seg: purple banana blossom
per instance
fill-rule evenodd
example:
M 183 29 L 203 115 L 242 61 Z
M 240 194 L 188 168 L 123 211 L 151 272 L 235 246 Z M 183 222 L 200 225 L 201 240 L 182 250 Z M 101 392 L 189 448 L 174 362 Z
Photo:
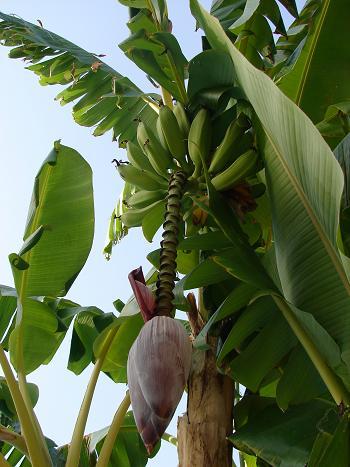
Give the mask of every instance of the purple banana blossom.
M 128 382 L 132 406 L 137 427 L 142 439 L 149 454 L 162 436 L 170 421 L 180 400 L 188 378 L 190 369 L 192 345 L 182 325 L 174 319 L 164 316 L 155 316 L 154 318 L 146 322 L 130 350 L 127 365 Z
M 136 300 L 139 306 L 141 314 L 145 322 L 149 320 L 155 315 L 156 303 L 155 298 L 152 293 L 146 285 L 145 279 L 143 274 L 142 267 L 139 267 L 129 273 L 128 278 L 130 283 Z

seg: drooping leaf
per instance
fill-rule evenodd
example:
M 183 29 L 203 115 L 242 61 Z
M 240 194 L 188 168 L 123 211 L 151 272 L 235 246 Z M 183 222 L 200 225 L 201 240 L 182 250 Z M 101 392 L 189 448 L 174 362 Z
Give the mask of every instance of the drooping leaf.
M 230 247 L 231 243 L 228 239 L 222 232 L 218 230 L 219 231 L 213 231 L 201 234 L 199 233 L 184 239 L 179 242 L 178 249 L 183 250 L 213 250 L 225 248 Z
M 208 285 L 217 283 L 229 278 L 229 274 L 222 268 L 214 263 L 214 261 L 210 258 L 200 262 L 190 273 L 185 276 L 184 281 L 184 290 L 188 290 L 206 286 Z
M 265 298 L 258 300 L 247 306 L 245 310 L 233 325 L 230 332 L 221 348 L 217 358 L 217 361 L 219 365 L 223 362 L 224 358 L 231 352 L 239 348 L 246 338 L 264 328 L 267 323 L 271 323 L 276 317 L 278 312 L 273 302 L 265 297 Z M 228 300 L 226 299 L 224 303 Z
M 289 97 L 315 122 L 319 122 L 323 117 L 327 108 L 334 103 L 343 101 L 349 97 L 350 87 L 346 78 L 348 74 L 348 68 L 346 64 L 350 62 L 350 52 L 344 39 L 344 33 L 347 29 L 347 19 L 349 12 L 347 0 L 341 0 L 337 2 L 319 0 L 306 3 L 305 9 L 301 13 L 301 17 L 305 16 L 307 20 L 307 38 L 300 54 L 291 71 L 281 78 L 278 84 L 285 94 Z
M 67 87 L 56 98 L 63 104 L 78 100 L 73 108 L 73 117 L 78 124 L 86 126 L 95 126 L 94 135 L 100 135 L 112 129 L 114 140 L 119 137 L 121 141 L 136 138 L 136 126 L 133 120 L 139 117 L 150 126 L 154 125 L 156 113 L 148 103 L 155 105 L 158 98 L 155 94 L 145 94 L 135 85 L 131 81 L 103 62 L 98 55 L 90 53 L 61 37 L 45 29 L 14 16 L 0 13 L 0 40 L 3 45 L 11 47 L 10 58 L 22 58 L 34 64 L 27 67 L 39 76 L 41 85 L 60 84 Z
M 213 315 L 212 315 L 198 335 L 194 343 L 194 347 L 201 348 L 206 348 L 207 344 L 207 336 L 212 326 L 216 323 L 234 314 L 247 305 L 256 290 L 255 286 L 245 283 L 241 283 L 230 293 L 229 293 Z
M 197 197 L 193 196 L 193 202 L 210 215 L 220 229 L 231 243 L 230 253 L 236 259 L 235 276 L 246 281 L 248 269 L 250 280 L 254 276 L 254 281 L 257 286 L 263 288 L 274 288 L 273 284 L 255 252 L 250 246 L 245 235 L 240 226 L 235 214 L 221 194 L 214 189 L 206 172 L 206 178 L 209 200 L 209 206 Z
M 190 100 L 199 93 L 211 89 L 217 89 L 217 88 L 225 90 L 229 87 L 233 86 L 235 77 L 232 62 L 226 54 L 213 50 L 206 50 L 193 58 L 189 63 L 189 72 L 188 93 Z
M 72 371 L 76 374 L 80 374 L 93 360 L 93 345 L 95 340 L 99 334 L 98 330 L 93 319 L 102 316 L 102 311 L 95 307 L 88 307 L 87 309 L 83 309 L 79 312 L 74 321 L 68 366 L 68 369 Z
M 327 392 L 326 388 L 315 368 L 302 347 L 299 344 L 291 353 L 287 363 L 283 368 L 283 372 L 277 386 L 276 400 L 281 409 L 286 410 L 289 405 L 296 405 L 310 400 Z
M 118 45 L 124 52 L 128 58 L 135 62 L 137 66 L 145 72 L 158 83 L 163 86 L 178 100 L 184 103 L 188 102 L 184 85 L 185 69 L 187 62 L 175 37 L 170 32 L 149 32 L 143 29 L 140 29 Z
M 299 308 L 312 314 L 330 335 L 340 346 L 343 360 L 350 365 L 350 321 L 347 311 L 350 305 L 350 287 L 336 245 L 336 238 L 343 181 L 343 175 L 329 148 L 305 114 L 283 94 L 267 76 L 254 68 L 233 46 L 216 20 L 203 10 L 196 0 L 191 0 L 191 8 L 203 28 L 212 47 L 229 53 L 234 63 L 238 81 L 253 107 L 262 125 L 262 137 L 259 144 L 263 144 L 269 192 L 271 202 L 276 256 L 278 269 L 285 298 Z
M 256 391 L 264 378 L 296 344 L 296 339 L 285 320 L 279 315 L 275 315 L 272 322 L 263 325 L 261 330 L 258 334 L 239 354 L 230 364 L 230 368 L 233 379 L 239 382 L 253 391 Z

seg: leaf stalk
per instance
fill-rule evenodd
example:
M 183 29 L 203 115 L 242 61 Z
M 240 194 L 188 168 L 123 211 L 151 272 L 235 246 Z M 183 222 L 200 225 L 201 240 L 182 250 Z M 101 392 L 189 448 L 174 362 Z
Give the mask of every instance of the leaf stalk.
M 301 325 L 291 309 L 283 298 L 272 294 L 272 297 L 281 312 L 305 350 L 324 382 L 337 405 L 344 403 L 346 406 L 350 406 L 350 396 L 343 384 L 336 374 L 332 371 L 324 359 L 324 358 L 310 337 Z
M 109 429 L 97 461 L 96 467 L 107 467 L 115 442 L 121 427 L 127 411 L 131 403 L 130 398 L 129 392 L 128 390 L 123 400 L 119 406 L 115 414 L 112 422 Z

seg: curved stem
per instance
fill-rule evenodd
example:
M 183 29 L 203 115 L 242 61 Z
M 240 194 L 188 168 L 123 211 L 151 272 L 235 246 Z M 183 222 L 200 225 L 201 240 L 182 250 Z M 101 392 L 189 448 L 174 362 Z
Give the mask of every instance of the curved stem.
M 172 71 L 178 89 L 181 96 L 182 103 L 185 105 L 188 103 L 188 98 L 184 83 L 184 82 L 179 75 L 174 61 L 169 51 L 167 51 L 166 54 L 167 60 L 170 67 Z M 174 108 L 172 104 L 170 108 Z
M 122 402 L 118 408 L 115 414 L 111 425 L 109 429 L 97 461 L 96 467 L 105 467 L 107 466 L 119 431 L 131 402 L 129 392 L 128 390 Z
M 156 104 L 152 99 L 145 95 L 143 95 L 142 98 L 142 100 L 148 104 L 158 115 L 159 113 L 159 109 L 160 109 L 159 105 Z M 164 97 L 163 98 L 164 100 Z
M 83 441 L 86 424 L 93 396 L 99 375 L 103 365 L 106 355 L 118 329 L 118 326 L 116 326 L 110 330 L 108 334 L 99 356 L 96 361 L 85 393 L 74 429 L 68 453 L 67 461 L 65 467 L 75 467 L 79 465 L 80 454 Z
M 7 428 L 4 426 L 0 424 L 0 440 L 7 443 L 16 448 L 25 455 L 29 458 L 29 455 L 25 440 L 23 436 L 16 432 Z
M 0 344 L 0 363 L 9 389 L 15 406 L 17 415 L 19 419 L 22 431 L 23 432 L 30 458 L 33 467 L 46 467 L 49 465 L 40 446 L 37 441 L 36 430 L 33 424 L 17 382 L 8 361 L 2 346 Z
M 172 444 L 177 447 L 178 443 L 178 441 L 176 437 L 170 434 L 165 432 L 162 436 L 162 440 L 163 439 L 171 444 Z
M 20 294 L 17 301 L 17 308 L 16 325 L 18 329 L 17 340 L 17 372 L 19 389 L 26 407 L 32 425 L 31 434 L 36 439 L 36 443 L 40 449 L 45 463 L 44 465 L 52 466 L 52 462 L 43 433 L 33 408 L 28 391 L 28 389 L 24 367 L 24 350 L 23 345 L 24 339 L 23 316 L 23 309 L 24 293 L 26 280 L 23 279 L 20 291 Z M 24 428 L 23 430 L 26 436 Z
M 316 346 L 310 337 L 301 325 L 292 310 L 282 298 L 276 295 L 272 295 L 272 297 L 281 312 L 305 350 L 321 377 L 337 405 L 343 403 L 348 407 L 350 404 L 350 398 L 349 394 L 341 381 L 335 373 L 331 369 L 326 362 Z

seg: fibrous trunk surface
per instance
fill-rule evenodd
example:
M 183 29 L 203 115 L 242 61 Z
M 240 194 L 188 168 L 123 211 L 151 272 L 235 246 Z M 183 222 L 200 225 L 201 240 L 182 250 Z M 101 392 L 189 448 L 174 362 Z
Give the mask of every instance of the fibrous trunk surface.
M 188 384 L 188 413 L 178 419 L 178 445 L 179 467 L 232 467 L 232 444 L 226 439 L 232 432 L 232 414 L 234 391 L 233 380 L 217 372 L 213 350 L 207 351 L 194 351 L 191 371 Z

